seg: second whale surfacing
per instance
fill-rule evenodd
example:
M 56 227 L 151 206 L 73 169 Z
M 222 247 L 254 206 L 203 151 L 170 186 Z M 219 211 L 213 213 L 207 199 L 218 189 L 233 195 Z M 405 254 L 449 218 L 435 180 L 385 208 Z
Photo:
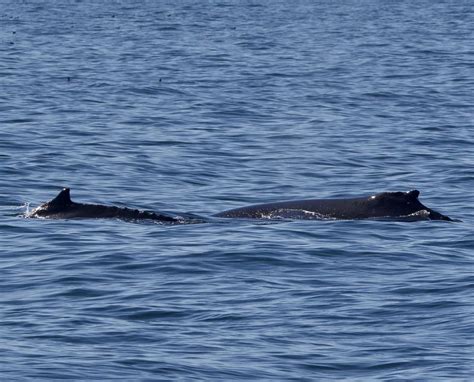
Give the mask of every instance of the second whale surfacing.
M 149 211 L 145 211 L 123 207 L 92 204 L 75 203 L 70 199 L 70 188 L 64 188 L 54 199 L 35 208 L 27 217 L 58 219 L 110 218 L 115 218 L 129 221 L 148 220 L 171 224 L 180 224 L 188 222 L 186 219 Z
M 215 217 L 230 218 L 261 219 L 293 219 L 344 220 L 377 219 L 387 220 L 398 219 L 407 221 L 420 220 L 440 220 L 453 221 L 452 219 L 433 210 L 423 205 L 418 199 L 420 192 L 416 190 L 405 192 L 385 192 L 365 197 L 341 199 L 318 199 L 287 201 L 253 205 L 226 211 L 214 215 Z

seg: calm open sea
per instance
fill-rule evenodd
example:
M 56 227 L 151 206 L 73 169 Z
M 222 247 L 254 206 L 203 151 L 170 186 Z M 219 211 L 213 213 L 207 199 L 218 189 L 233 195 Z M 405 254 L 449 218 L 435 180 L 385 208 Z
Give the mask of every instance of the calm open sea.
M 0 381 L 76 380 L 183 381 L 199 380 L 388 381 L 416 380 L 471 381 L 474 374 L 474 3 L 470 1 L 158 1 L 0 1 Z M 63 186 L 71 187 L 73 200 L 173 212 L 190 212 L 205 216 L 234 207 L 277 200 L 367 195 L 375 192 L 419 189 L 424 204 L 462 222 L 302 221 L 262 222 L 232 221 L 176 226 L 108 220 L 41 220 L 18 217 L 28 209 L 53 198 Z

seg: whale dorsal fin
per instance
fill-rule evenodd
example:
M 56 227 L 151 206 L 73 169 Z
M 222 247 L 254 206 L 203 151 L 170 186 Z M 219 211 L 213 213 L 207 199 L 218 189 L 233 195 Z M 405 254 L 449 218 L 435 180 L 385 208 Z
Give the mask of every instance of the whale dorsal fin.
M 72 202 L 70 198 L 70 189 L 68 188 L 64 188 L 54 199 L 49 202 L 49 206 L 57 208 L 65 206 L 70 205 Z
M 420 192 L 417 190 L 412 190 L 407 192 L 407 196 L 408 196 L 410 200 L 417 200 L 419 195 L 420 195 Z

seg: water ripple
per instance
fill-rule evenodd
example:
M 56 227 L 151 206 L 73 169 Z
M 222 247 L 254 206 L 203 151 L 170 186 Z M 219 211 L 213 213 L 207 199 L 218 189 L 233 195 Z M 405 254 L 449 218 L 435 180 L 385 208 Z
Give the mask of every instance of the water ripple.
M 0 373 L 4 380 L 245 380 L 468 380 L 472 379 L 473 327 L 473 220 L 472 45 L 473 8 L 469 1 L 424 3 L 338 2 L 172 2 L 167 0 L 133 5 L 124 1 L 47 3 L 2 2 L 0 40 L 0 177 L 1 360 Z M 303 221 L 258 222 L 211 219 L 205 224 L 170 226 L 101 220 L 36 220 L 18 216 L 46 200 L 67 185 L 79 201 L 206 216 L 237 206 L 286 199 L 360 196 L 382 191 L 420 189 L 423 202 L 463 222 Z

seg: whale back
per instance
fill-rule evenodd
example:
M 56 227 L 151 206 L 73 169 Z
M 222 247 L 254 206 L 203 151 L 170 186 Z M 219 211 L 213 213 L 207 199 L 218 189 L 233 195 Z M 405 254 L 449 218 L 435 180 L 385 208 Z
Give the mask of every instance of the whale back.
M 215 215 L 216 217 L 239 218 L 271 218 L 308 219 L 359 219 L 382 218 L 393 218 L 406 217 L 422 211 L 426 211 L 427 218 L 435 220 L 447 220 L 450 219 L 424 206 L 418 199 L 420 193 L 417 189 L 406 192 L 385 192 L 366 197 L 337 199 L 316 199 L 276 202 L 272 203 L 254 205 L 225 211 Z
M 420 192 L 416 190 L 405 192 L 385 192 L 365 197 L 356 198 L 326 199 L 318 199 L 303 201 L 288 202 L 286 207 L 291 208 L 300 208 L 319 214 L 322 218 L 339 219 L 361 219 L 406 216 L 417 212 L 421 210 L 429 210 L 418 199 Z
M 47 216 L 70 209 L 74 204 L 71 200 L 70 195 L 70 188 L 63 188 L 55 198 L 50 201 L 45 203 L 34 209 L 30 215 L 32 217 L 38 216 L 41 217 Z
M 122 207 L 92 204 L 75 203 L 70 199 L 70 188 L 64 188 L 55 198 L 48 202 L 41 205 L 32 211 L 29 217 L 58 218 L 68 219 L 79 218 L 116 218 L 126 220 L 154 220 L 164 222 L 175 223 L 181 221 L 177 218 L 164 214 Z
M 402 216 L 411 214 L 421 210 L 427 209 L 418 199 L 420 192 L 416 190 L 405 192 L 385 192 L 372 196 L 368 198 L 368 203 L 373 205 L 373 206 L 377 211 L 377 215 L 384 216 L 385 213 L 388 216 Z

